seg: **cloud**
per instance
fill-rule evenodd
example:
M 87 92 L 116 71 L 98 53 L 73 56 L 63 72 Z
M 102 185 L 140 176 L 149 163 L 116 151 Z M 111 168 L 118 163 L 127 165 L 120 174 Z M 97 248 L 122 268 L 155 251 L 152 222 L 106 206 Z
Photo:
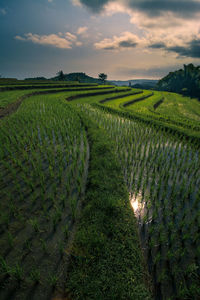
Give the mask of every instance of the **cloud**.
M 175 52 L 180 56 L 182 56 L 196 58 L 200 58 L 200 38 L 198 39 L 191 40 L 189 44 L 188 42 L 188 47 L 177 47 L 177 46 L 169 48 L 166 50 Z
M 176 57 L 200 58 L 200 34 L 195 35 L 191 36 L 186 34 L 184 37 L 180 35 L 180 36 L 167 35 L 162 37 L 160 36 L 156 36 L 147 34 L 140 38 L 134 34 L 130 32 L 124 32 L 119 36 L 115 36 L 112 38 L 106 38 L 94 44 L 95 48 L 99 50 L 118 50 L 118 51 L 126 49 L 132 49 L 137 47 L 143 49 L 141 50 L 147 51 L 151 49 L 154 51 L 158 51 L 172 53 L 176 54 Z
M 41 35 L 29 33 L 25 34 L 24 37 L 20 36 L 15 36 L 15 39 L 22 41 L 30 41 L 36 44 L 51 46 L 62 49 L 70 49 L 74 46 L 72 45 L 80 46 L 83 44 L 82 43 L 78 41 L 76 36 L 68 32 L 61 34 L 63 33 L 45 35 Z
M 149 44 L 149 48 L 158 49 L 162 49 L 166 47 L 166 45 L 162 42 L 156 42 L 154 43 L 150 45 Z
M 173 52 L 177 54 L 179 58 L 180 57 L 187 57 L 196 58 L 200 58 L 200 36 L 189 41 L 184 45 L 176 45 L 168 46 L 164 43 L 161 42 L 160 44 L 158 43 L 150 44 L 149 47 L 150 48 L 158 49 L 162 49 L 169 52 Z
M 4 8 L 0 8 L 0 15 L 6 15 L 7 13 L 6 9 Z
M 71 1 L 74 6 L 78 6 L 81 7 L 82 5 L 80 2 L 80 0 L 71 0 Z
M 85 35 L 88 29 L 88 27 L 84 26 L 86 27 L 79 27 L 77 31 L 77 34 L 80 35 Z
M 105 38 L 94 44 L 96 49 L 113 50 L 118 50 L 129 49 L 137 47 L 142 47 L 148 51 L 159 51 L 165 55 L 166 51 L 177 57 L 184 57 L 199 58 L 200 56 L 199 40 L 200 26 L 200 0 L 129 0 L 72 0 L 73 4 L 89 8 L 92 13 L 98 14 L 101 16 L 111 16 L 116 13 L 123 13 L 128 14 L 130 18 L 130 22 L 140 29 L 143 35 L 140 39 L 132 33 L 122 33 L 121 35 L 110 38 Z
M 198 11 L 200 11 L 200 1 L 198 0 L 189 0 L 191 1 L 185 0 L 161 0 L 163 1 L 157 0 L 131 0 L 133 1 L 129 1 L 129 4 L 130 8 L 136 9 L 139 11 L 145 12 L 148 15 L 153 17 L 154 16 L 159 16 L 164 14 L 167 12 L 171 12 L 179 16 L 190 17 Z
M 72 0 L 73 5 L 82 5 L 89 8 L 93 12 L 98 13 L 104 10 L 107 5 L 112 4 L 119 4 L 129 9 L 138 11 L 143 12 L 147 15 L 152 16 L 157 16 L 165 14 L 167 12 L 172 12 L 177 15 L 186 17 L 191 16 L 200 10 L 200 0 L 189 0 L 191 1 L 185 0 L 144 0 Z
M 98 13 L 103 10 L 104 6 L 105 5 L 110 1 L 108 0 L 72 0 L 72 3 L 77 6 L 81 6 L 82 5 L 90 9 L 92 12 L 97 13 Z
M 136 35 L 130 32 L 123 32 L 121 36 L 117 37 L 118 36 L 114 36 L 111 40 L 110 38 L 106 38 L 101 41 L 94 44 L 94 45 L 96 49 L 113 50 L 119 50 L 131 48 L 135 48 L 141 41 Z
M 72 41 L 72 42 L 77 40 L 77 37 L 73 34 L 69 33 L 71 32 L 66 32 L 65 34 L 65 38 L 70 41 Z

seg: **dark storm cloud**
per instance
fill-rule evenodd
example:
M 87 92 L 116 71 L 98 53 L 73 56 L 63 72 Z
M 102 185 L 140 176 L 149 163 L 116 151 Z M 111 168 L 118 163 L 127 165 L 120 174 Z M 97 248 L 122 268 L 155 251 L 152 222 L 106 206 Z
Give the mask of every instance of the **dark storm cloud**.
M 149 48 L 158 49 L 163 49 L 169 52 L 173 52 L 177 54 L 181 57 L 187 57 L 196 58 L 200 58 L 200 39 L 194 39 L 186 44 L 186 46 L 179 46 L 177 45 L 169 47 L 163 43 L 154 43 L 150 45 L 149 44 Z
M 179 16 L 184 17 L 191 17 L 195 14 L 200 11 L 200 1 L 198 0 L 125 0 L 123 3 L 128 7 L 134 10 L 137 10 L 147 14 L 148 15 L 153 17 L 159 16 L 167 12 L 171 12 L 174 13 Z M 98 13 L 99 12 L 104 9 L 105 4 L 112 3 L 121 3 L 121 1 L 119 0 L 80 0 L 81 3 L 89 8 L 94 12 Z
M 98 13 L 99 12 L 103 9 L 104 5 L 108 3 L 109 2 L 111 1 L 108 0 L 80 0 L 80 1 L 83 5 L 87 7 L 94 12 Z
M 149 48 L 157 49 L 161 49 L 166 47 L 164 43 L 160 42 L 161 43 L 154 43 L 149 46 Z
M 176 52 L 178 55 L 183 57 L 183 56 L 187 57 L 196 58 L 200 58 L 200 38 L 199 40 L 195 40 L 191 41 L 188 45 L 188 47 L 184 47 L 176 46 L 167 48 L 168 51 Z
M 129 2 L 129 6 L 134 9 L 136 9 L 146 13 L 147 15 L 152 16 L 159 16 L 167 12 L 171 12 L 183 17 L 191 16 L 197 12 L 198 11 L 200 11 L 200 2 L 197 0 L 146 0 L 130 0 Z
M 123 41 L 119 42 L 119 47 L 129 48 L 133 48 L 137 46 L 137 43 L 130 40 L 126 40 L 128 41 Z

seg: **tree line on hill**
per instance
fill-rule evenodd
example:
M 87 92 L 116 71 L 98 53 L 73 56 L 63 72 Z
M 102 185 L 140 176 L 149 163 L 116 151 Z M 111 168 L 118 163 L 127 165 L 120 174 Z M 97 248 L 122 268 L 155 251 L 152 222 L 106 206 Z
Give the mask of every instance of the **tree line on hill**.
M 195 97 L 199 98 L 200 100 L 200 66 L 195 67 L 192 63 L 188 65 L 184 65 L 184 68 L 174 72 L 171 72 L 166 76 L 159 81 L 156 86 L 156 89 L 164 91 L 174 92 L 182 94 L 186 96 Z
M 91 83 L 102 84 L 109 83 L 105 80 L 107 80 L 107 75 L 104 73 L 100 73 L 98 76 L 98 78 L 94 78 L 82 72 L 78 72 L 66 74 L 65 74 L 61 69 L 56 75 L 55 77 L 48 79 L 44 77 L 25 78 L 25 80 L 42 80 L 61 81 L 76 81 L 80 83 Z
M 98 78 L 95 78 L 91 77 L 84 73 L 83 72 L 75 73 L 64 74 L 62 70 L 58 72 L 56 77 L 52 78 L 53 80 L 66 81 L 77 81 L 80 83 L 95 83 L 99 84 L 101 83 L 105 84 L 107 77 L 107 75 L 103 73 L 100 73 L 98 76 Z

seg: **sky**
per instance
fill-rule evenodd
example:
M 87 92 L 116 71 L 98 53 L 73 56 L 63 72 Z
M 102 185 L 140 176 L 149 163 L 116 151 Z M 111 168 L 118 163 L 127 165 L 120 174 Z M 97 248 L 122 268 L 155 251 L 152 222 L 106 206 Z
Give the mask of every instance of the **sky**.
M 200 0 L 0 0 L 0 76 L 5 77 L 20 78 L 42 76 L 49 78 L 55 76 L 60 69 L 65 73 L 82 72 L 94 77 L 103 72 L 107 74 L 110 80 L 122 80 L 146 78 L 151 79 L 158 79 L 175 70 L 182 68 L 184 64 L 200 65 Z

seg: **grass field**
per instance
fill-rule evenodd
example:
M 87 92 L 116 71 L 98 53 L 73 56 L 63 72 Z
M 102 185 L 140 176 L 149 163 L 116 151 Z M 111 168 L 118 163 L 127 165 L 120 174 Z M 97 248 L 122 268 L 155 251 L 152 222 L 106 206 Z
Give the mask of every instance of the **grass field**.
M 178 299 L 183 299 L 189 297 L 195 299 L 196 295 L 200 295 L 200 290 L 198 274 L 198 268 L 200 261 L 200 256 L 199 247 L 200 237 L 198 230 L 200 223 L 200 207 L 199 180 L 200 160 L 199 151 L 195 150 L 184 142 L 163 134 L 163 132 L 136 122 L 127 120 L 98 110 L 85 105 L 81 110 L 91 119 L 97 122 L 101 128 L 104 128 L 109 135 L 111 140 L 115 143 L 116 154 L 123 170 L 124 176 L 124 180 L 128 188 L 132 205 L 138 219 L 141 241 L 144 254 L 148 263 L 149 271 L 153 277 L 158 299 L 172 299 L 175 294 Z
M 38 88 L 31 90 L 13 90 L 0 92 L 0 104 L 2 115 L 0 122 L 0 222 L 1 226 L 0 253 L 0 299 L 94 299 L 164 299 L 200 299 L 200 196 L 199 189 L 200 179 L 200 124 L 200 104 L 197 100 L 170 93 L 105 86 L 84 87 L 80 85 L 66 89 L 60 88 Z M 19 106 L 14 105 L 21 99 Z
M 107 107 L 124 113 L 132 116 L 153 124 L 158 124 L 159 127 L 164 127 L 186 135 L 188 137 L 195 137 L 200 138 L 200 125 L 199 121 L 200 103 L 197 99 L 192 99 L 176 94 L 172 93 L 162 92 L 153 91 L 153 95 L 144 99 L 142 98 L 146 96 L 151 95 L 151 91 L 144 90 L 142 94 L 119 99 L 112 101 L 105 102 L 103 105 Z

